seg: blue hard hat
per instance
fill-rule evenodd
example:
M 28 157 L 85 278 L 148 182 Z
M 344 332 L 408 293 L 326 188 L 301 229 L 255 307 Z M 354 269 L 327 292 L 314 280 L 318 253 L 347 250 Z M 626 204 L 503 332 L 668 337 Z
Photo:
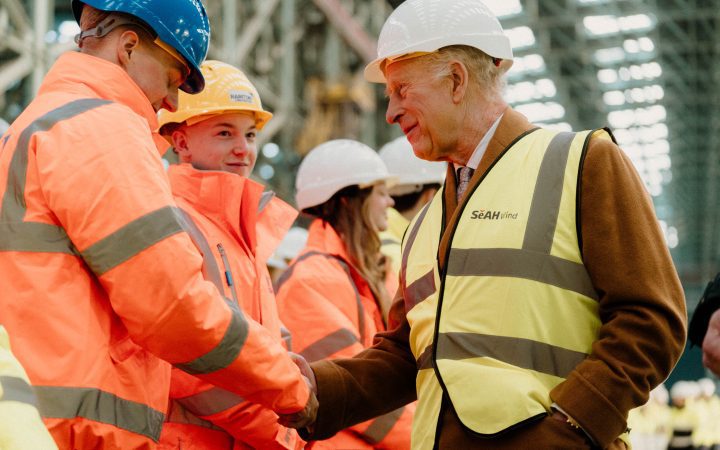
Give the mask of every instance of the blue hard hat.
M 199 92 L 204 88 L 204 78 L 199 67 L 207 55 L 210 39 L 210 24 L 204 7 L 201 0 L 72 0 L 72 7 L 75 18 L 79 24 L 83 4 L 87 4 L 101 11 L 116 12 L 128 14 L 142 20 L 156 33 L 160 40 L 174 48 L 184 57 L 190 68 L 190 73 L 187 79 L 180 89 L 191 94 Z

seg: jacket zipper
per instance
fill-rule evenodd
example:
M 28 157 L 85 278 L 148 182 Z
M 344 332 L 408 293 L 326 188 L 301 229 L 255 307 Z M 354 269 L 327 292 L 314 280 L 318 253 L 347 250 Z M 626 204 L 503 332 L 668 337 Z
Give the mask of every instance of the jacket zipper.
M 225 250 L 221 243 L 217 243 L 217 248 L 222 260 L 224 268 L 225 279 L 228 286 L 231 292 L 232 297 L 235 303 L 239 305 L 239 300 L 235 288 L 233 279 L 232 274 Z

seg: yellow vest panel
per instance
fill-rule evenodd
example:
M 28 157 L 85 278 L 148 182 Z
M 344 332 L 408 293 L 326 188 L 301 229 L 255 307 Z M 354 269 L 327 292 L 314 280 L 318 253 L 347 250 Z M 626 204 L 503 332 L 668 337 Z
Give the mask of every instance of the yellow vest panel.
M 414 423 L 413 442 L 415 448 L 432 448 L 443 392 L 447 393 L 462 423 L 477 434 L 491 436 L 545 415 L 550 407 L 549 391 L 562 381 L 590 352 L 600 326 L 596 293 L 583 264 L 578 243 L 576 216 L 577 187 L 582 157 L 590 137 L 611 138 L 607 132 L 560 133 L 539 129 L 527 134 L 508 149 L 488 171 L 480 183 L 459 206 L 459 219 L 444 233 L 452 233 L 443 274 L 438 270 L 438 249 L 444 218 L 443 191 L 439 192 L 428 206 L 413 220 L 404 241 L 401 280 L 411 332 L 410 343 L 419 368 L 417 383 L 419 401 Z

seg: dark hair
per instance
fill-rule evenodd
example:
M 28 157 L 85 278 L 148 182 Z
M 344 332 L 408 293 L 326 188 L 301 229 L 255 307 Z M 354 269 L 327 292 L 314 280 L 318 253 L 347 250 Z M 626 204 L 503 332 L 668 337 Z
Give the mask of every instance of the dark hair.
M 439 190 L 442 184 L 437 183 L 433 183 L 431 184 L 425 184 L 417 191 L 402 195 L 392 196 L 395 204 L 394 207 L 398 212 L 403 213 L 414 208 L 421 196 L 430 189 Z

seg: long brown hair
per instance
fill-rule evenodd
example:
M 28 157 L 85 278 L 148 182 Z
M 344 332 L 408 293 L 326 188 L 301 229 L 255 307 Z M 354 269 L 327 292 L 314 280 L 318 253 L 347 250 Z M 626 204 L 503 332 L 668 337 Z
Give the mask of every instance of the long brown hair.
M 380 253 L 381 241 L 370 220 L 368 199 L 372 193 L 373 187 L 361 188 L 354 184 L 339 191 L 323 204 L 307 209 L 306 212 L 315 216 L 330 224 L 341 237 L 354 265 L 366 281 L 384 313 L 391 300 L 385 286 L 385 257 Z

